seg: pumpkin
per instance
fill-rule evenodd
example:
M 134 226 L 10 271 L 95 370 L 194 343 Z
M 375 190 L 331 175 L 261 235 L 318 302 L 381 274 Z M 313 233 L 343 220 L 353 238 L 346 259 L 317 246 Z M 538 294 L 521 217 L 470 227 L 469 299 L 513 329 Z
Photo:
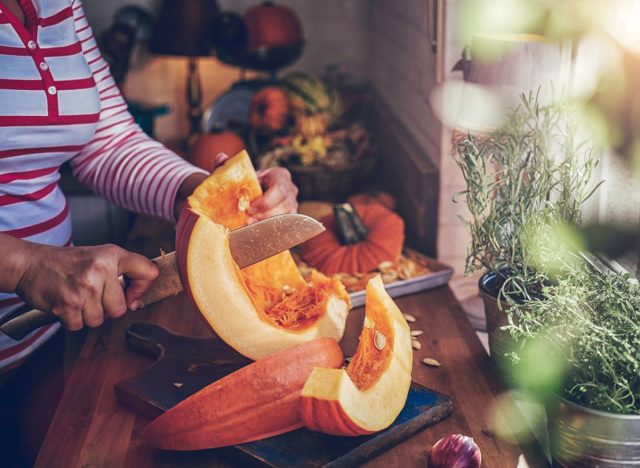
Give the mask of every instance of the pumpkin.
M 302 42 L 302 29 L 301 24 L 297 16 L 293 10 L 286 6 L 275 3 L 271 1 L 266 1 L 261 4 L 248 9 L 244 17 L 245 24 L 248 32 L 248 41 L 250 49 L 257 49 L 265 47 L 270 47 L 291 46 Z
M 339 340 L 343 334 L 349 306 L 349 299 L 345 289 L 337 279 L 330 279 L 318 273 L 312 276 L 308 285 L 298 270 L 291 254 L 287 251 L 240 270 L 233 261 L 229 248 L 228 230 L 246 225 L 249 218 L 246 211 L 251 201 L 261 195 L 262 191 L 248 154 L 243 151 L 216 169 L 194 192 L 181 212 L 176 232 L 177 265 L 183 287 L 194 304 L 217 334 L 226 342 L 240 353 L 255 360 L 285 348 L 320 337 L 329 337 Z
M 303 115 L 311 115 L 322 114 L 326 121 L 325 126 L 330 125 L 342 114 L 342 105 L 339 93 L 335 88 L 316 76 L 302 72 L 294 72 L 287 75 L 281 82 L 289 94 L 292 106 L 296 117 Z
M 261 89 L 254 95 L 251 101 L 250 116 L 250 124 L 254 127 L 273 132 L 277 132 L 283 129 L 287 123 L 289 118 L 290 112 L 289 100 L 287 94 L 281 87 L 270 86 Z
M 314 368 L 303 388 L 301 400 L 301 416 L 305 426 L 312 430 L 334 435 L 351 436 L 365 435 L 382 430 L 390 426 L 404 407 L 411 384 L 412 352 L 410 329 L 400 310 L 385 290 L 379 275 L 369 281 L 366 288 L 365 319 L 356 352 L 346 369 Z
M 244 149 L 246 145 L 242 139 L 235 133 L 231 131 L 221 131 L 216 133 L 198 135 L 189 153 L 189 161 L 193 164 L 207 171 L 212 171 L 214 167 L 214 163 L 216 156 L 220 153 L 225 153 L 229 155 L 234 155 Z
M 149 444 L 160 449 L 175 450 L 197 450 L 234 445 L 277 435 L 302 427 L 300 412 L 300 398 L 301 390 L 314 367 L 337 368 L 343 364 L 343 354 L 337 342 L 330 338 L 319 338 L 273 354 L 249 365 L 209 385 L 181 402 L 153 421 L 144 429 L 143 436 Z
M 374 190 L 369 191 L 353 195 L 346 200 L 352 204 L 380 204 L 391 211 L 395 211 L 397 203 L 395 198 L 387 192 Z
M 335 214 L 321 219 L 326 229 L 323 233 L 305 242 L 301 247 L 301 255 L 305 262 L 327 275 L 333 275 L 337 273 L 365 273 L 373 270 L 381 263 L 385 261 L 395 261 L 401 253 L 404 241 L 404 222 L 398 215 L 379 204 L 355 204 L 352 209 L 359 217 L 368 234 L 364 237 L 357 233 L 345 236 L 345 227 L 340 228 Z

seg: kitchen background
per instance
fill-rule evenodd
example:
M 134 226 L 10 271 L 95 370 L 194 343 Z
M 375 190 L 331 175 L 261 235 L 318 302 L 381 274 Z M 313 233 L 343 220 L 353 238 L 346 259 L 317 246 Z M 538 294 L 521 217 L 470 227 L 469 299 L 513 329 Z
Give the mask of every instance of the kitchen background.
M 453 196 L 466 188 L 454 158 L 451 128 L 440 123 L 441 105 L 449 114 L 460 105 L 460 91 L 444 102 L 432 99 L 434 91 L 445 84 L 462 82 L 460 67 L 454 71 L 464 49 L 473 39 L 462 32 L 459 17 L 463 2 L 452 0 L 323 0 L 283 0 L 300 18 L 306 43 L 302 57 L 280 75 L 292 70 L 321 74 L 336 66 L 353 78 L 370 86 L 376 111 L 374 134 L 380 159 L 377 171 L 388 179 L 385 184 L 398 199 L 411 245 L 455 269 L 450 285 L 478 328 L 484 327 L 477 291 L 477 277 L 463 277 L 469 237 L 459 219 L 467 213 L 464 203 L 453 203 Z M 148 54 L 143 43 L 135 48 L 128 73 L 122 87 L 128 101 L 170 106 L 171 112 L 156 119 L 155 137 L 171 146 L 178 146 L 189 132 L 185 94 L 187 59 Z M 602 222 L 640 220 L 640 192 L 629 169 L 618 159 L 605 154 L 597 176 L 611 181 L 590 201 L 587 215 Z M 123 242 L 123 232 L 129 224 L 128 216 L 85 193 L 77 191 L 71 194 L 76 243 Z M 255 72 L 245 73 L 212 57 L 198 58 L 205 107 L 226 91 L 239 79 L 255 77 Z M 85 9 L 97 37 L 109 28 L 118 9 L 133 2 L 157 14 L 162 2 L 155 0 L 132 2 L 128 0 L 109 1 L 84 0 Z M 574 48 L 568 67 L 554 72 L 567 74 L 562 79 L 575 81 L 590 66 L 588 44 Z M 523 51 L 522 60 L 529 60 L 534 71 L 530 84 L 548 78 L 548 65 L 558 58 Z M 242 13 L 259 2 L 255 0 L 220 0 L 220 9 Z

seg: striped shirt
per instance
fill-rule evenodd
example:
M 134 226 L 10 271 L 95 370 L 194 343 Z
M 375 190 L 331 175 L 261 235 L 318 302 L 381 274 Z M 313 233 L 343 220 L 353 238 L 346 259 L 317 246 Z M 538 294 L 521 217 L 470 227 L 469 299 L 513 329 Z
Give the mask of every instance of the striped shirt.
M 39 243 L 67 247 L 71 242 L 71 225 L 68 205 L 58 185 L 60 165 L 69 161 L 75 175 L 83 184 L 112 202 L 124 208 L 174 221 L 174 200 L 179 186 L 187 176 L 200 171 L 144 134 L 134 122 L 105 62 L 101 56 L 79 0 L 19 0 L 25 15 L 25 26 L 0 2 L 0 232 Z M 36 331 L 18 343 L 0 333 L 0 371 L 15 365 L 44 342 L 60 325 L 53 325 Z M 23 305 L 19 298 L 10 294 L 0 294 L 0 318 Z

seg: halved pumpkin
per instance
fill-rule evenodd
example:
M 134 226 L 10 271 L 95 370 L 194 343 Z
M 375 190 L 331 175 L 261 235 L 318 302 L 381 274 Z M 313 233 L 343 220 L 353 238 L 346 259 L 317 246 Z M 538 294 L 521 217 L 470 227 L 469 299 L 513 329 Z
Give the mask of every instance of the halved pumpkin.
M 180 403 L 150 423 L 145 429 L 143 435 L 149 444 L 160 449 L 175 450 L 197 450 L 234 445 L 277 435 L 302 427 L 299 409 L 301 389 L 314 366 L 337 367 L 343 365 L 343 354 L 337 342 L 330 338 L 321 338 L 273 354 L 264 359 L 253 363 L 209 385 Z
M 334 435 L 355 436 L 368 434 L 382 430 L 391 425 L 405 405 L 411 382 L 412 352 L 410 329 L 401 312 L 385 290 L 379 275 L 369 281 L 366 290 L 365 319 L 357 350 L 346 369 L 314 368 L 302 391 L 301 415 L 306 427 L 312 430 Z
M 243 355 L 256 360 L 282 349 L 320 337 L 330 337 L 340 341 L 343 334 L 350 300 L 340 281 L 315 274 L 309 284 L 303 279 L 290 253 L 286 251 L 242 270 L 234 263 L 229 249 L 227 228 L 234 229 L 245 225 L 249 218 L 246 211 L 251 201 L 263 193 L 247 152 L 243 151 L 220 167 L 196 189 L 181 212 L 176 235 L 177 264 L 183 287 L 215 332 L 226 342 Z

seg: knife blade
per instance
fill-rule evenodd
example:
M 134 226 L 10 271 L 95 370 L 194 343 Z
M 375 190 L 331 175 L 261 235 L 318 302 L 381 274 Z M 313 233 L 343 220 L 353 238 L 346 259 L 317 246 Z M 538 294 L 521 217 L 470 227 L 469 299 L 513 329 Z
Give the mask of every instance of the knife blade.
M 319 234 L 325 230 L 321 223 L 310 217 L 299 214 L 283 214 L 229 232 L 229 245 L 232 257 L 240 269 L 249 266 L 293 247 Z M 159 267 L 160 274 L 141 298 L 142 306 L 151 304 L 175 295 L 183 291 L 176 264 L 175 251 L 151 260 Z M 0 331 L 17 341 L 43 325 L 57 322 L 58 318 L 50 313 L 28 308 L 19 310 L 0 321 Z M 126 288 L 126 279 L 121 276 L 120 281 Z

